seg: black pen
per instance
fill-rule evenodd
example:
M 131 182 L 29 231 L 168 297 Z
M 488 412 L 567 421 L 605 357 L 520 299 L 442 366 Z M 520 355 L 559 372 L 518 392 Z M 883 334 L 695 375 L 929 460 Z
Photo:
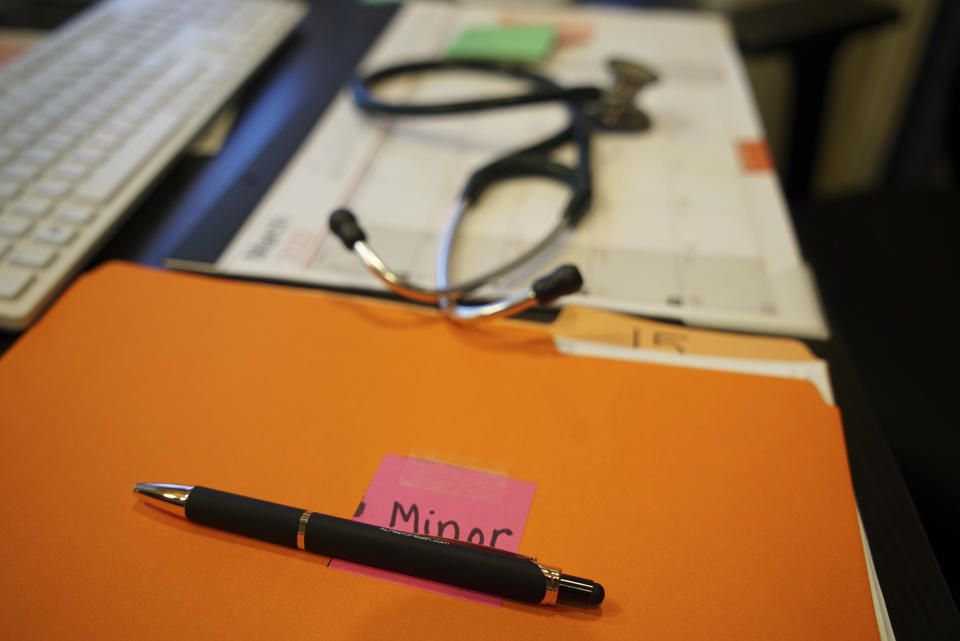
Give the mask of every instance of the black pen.
M 134 492 L 150 504 L 202 525 L 286 546 L 524 602 L 549 605 L 560 603 L 587 607 L 599 605 L 604 600 L 604 590 L 600 583 L 562 573 L 560 569 L 538 563 L 534 558 L 461 541 L 404 532 L 197 486 L 143 483 L 134 486 Z

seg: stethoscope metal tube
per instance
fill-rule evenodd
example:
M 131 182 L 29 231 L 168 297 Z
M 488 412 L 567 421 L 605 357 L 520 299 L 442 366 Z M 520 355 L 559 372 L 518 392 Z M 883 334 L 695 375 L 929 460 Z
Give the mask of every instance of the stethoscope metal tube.
M 421 302 L 439 304 L 450 316 L 462 320 L 470 320 L 516 314 L 538 304 L 545 305 L 562 296 L 578 291 L 582 286 L 582 277 L 578 269 L 572 265 L 561 266 L 548 275 L 537 280 L 530 288 L 490 303 L 475 305 L 448 305 L 443 301 L 455 301 L 470 291 L 461 287 L 440 289 L 420 287 L 392 271 L 366 241 L 365 233 L 356 221 L 356 217 L 349 210 L 339 209 L 330 218 L 330 229 L 361 261 L 368 270 L 391 290 L 403 297 Z
M 452 286 L 448 284 L 450 259 L 455 239 L 466 207 L 464 198 L 458 198 L 442 235 L 438 246 L 435 276 L 437 287 L 434 291 L 440 296 L 452 300 L 457 300 L 466 294 L 513 271 L 534 258 L 542 252 L 573 226 L 569 217 L 562 217 L 541 240 L 516 257 L 494 269 Z

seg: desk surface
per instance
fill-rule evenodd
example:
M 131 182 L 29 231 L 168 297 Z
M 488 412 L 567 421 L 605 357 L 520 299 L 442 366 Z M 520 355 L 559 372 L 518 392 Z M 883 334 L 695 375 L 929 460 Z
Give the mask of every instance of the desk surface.
M 120 259 L 159 266 L 199 222 L 212 213 L 229 209 L 249 212 L 280 170 L 345 80 L 370 43 L 392 16 L 391 7 L 365 7 L 354 0 L 318 1 L 300 30 L 252 81 L 238 100 L 241 114 L 221 154 L 210 159 L 187 157 L 177 164 L 90 264 L 91 268 L 107 260 Z M 855 375 L 844 346 L 835 342 L 812 344 L 817 354 L 829 360 L 837 401 L 843 412 L 853 482 L 895 634 L 900 639 L 960 639 L 960 616 L 945 584 L 888 445 Z M 0 334 L 0 352 L 17 340 L 15 335 Z

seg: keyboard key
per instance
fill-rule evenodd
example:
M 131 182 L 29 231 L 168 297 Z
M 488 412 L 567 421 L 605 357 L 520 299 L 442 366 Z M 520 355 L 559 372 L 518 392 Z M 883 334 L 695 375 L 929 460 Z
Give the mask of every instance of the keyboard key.
M 65 161 L 54 167 L 52 172 L 55 177 L 72 182 L 80 179 L 87 174 L 90 170 L 89 166 L 82 164 L 69 161 Z
M 100 115 L 94 113 L 89 110 L 83 109 L 82 110 L 71 112 L 70 120 L 82 128 L 82 133 L 86 133 L 96 128 L 101 119 Z M 65 132 L 58 132 L 67 135 L 71 135 Z
M 85 144 L 98 149 L 102 149 L 111 150 L 118 146 L 122 142 L 119 136 L 100 132 L 93 135 L 87 140 Z
M 136 127 L 134 123 L 120 119 L 110 118 L 102 127 L 102 132 L 113 136 L 124 137 L 132 133 Z
M 31 197 L 24 197 L 14 202 L 11 207 L 12 213 L 36 218 L 46 215 L 53 208 L 53 201 L 47 198 Z
M 39 113 L 44 116 L 53 119 L 60 119 L 69 114 L 73 108 L 73 105 L 64 100 L 59 100 L 55 102 L 48 102 L 39 108 Z
M 34 193 L 53 198 L 61 198 L 67 194 L 73 187 L 72 183 L 64 180 L 46 179 L 34 184 L 33 189 Z
M 100 149 L 95 149 L 86 147 L 82 147 L 73 152 L 70 156 L 70 160 L 73 162 L 89 165 L 100 163 L 106 155 L 104 151 Z
M 26 267 L 39 268 L 45 267 L 51 263 L 58 253 L 55 249 L 44 247 L 24 246 L 26 247 L 19 247 L 13 252 L 10 263 Z
M 138 102 L 134 102 L 129 104 L 115 114 L 115 117 L 123 121 L 129 122 L 138 125 L 150 114 L 151 109 Z
M 33 134 L 18 130 L 9 130 L 0 138 L 0 142 L 7 146 L 15 148 L 19 148 L 29 143 L 34 138 Z
M 76 137 L 61 133 L 54 132 L 46 135 L 40 141 L 40 146 L 49 149 L 57 151 L 61 151 L 72 148 L 76 141 Z
M 3 167 L 1 175 L 9 181 L 16 182 L 25 182 L 34 178 L 39 173 L 39 168 L 34 165 L 18 163 Z
M 32 272 L 6 267 L 0 267 L 0 298 L 11 299 L 15 298 L 22 293 L 33 278 Z
M 105 164 L 99 167 L 78 189 L 74 197 L 87 202 L 96 203 L 103 202 L 110 198 L 119 186 L 125 182 L 155 151 L 162 141 L 175 131 L 179 123 L 179 119 L 163 111 L 155 115 L 110 158 Z
M 89 133 L 90 123 L 73 120 L 71 119 L 60 124 L 55 131 L 60 134 L 63 134 L 67 136 L 82 136 Z
M 31 106 L 35 101 L 35 97 L 21 86 L 13 86 L 4 97 L 6 103 L 16 110 L 22 110 Z
M 21 184 L 12 182 L 0 181 L 0 205 L 1 205 L 10 200 L 19 193 L 22 188 Z
M 79 121 L 85 121 L 93 123 L 102 121 L 108 114 L 108 108 L 100 103 L 89 103 L 75 113 L 74 117 Z
M 24 235 L 32 226 L 31 220 L 15 217 L 4 217 L 0 219 L 0 236 L 11 237 L 15 238 Z
M 20 159 L 26 163 L 38 166 L 44 166 L 53 162 L 60 155 L 55 151 L 50 149 L 40 148 L 31 148 L 24 151 Z
M 62 221 L 77 224 L 83 224 L 88 222 L 94 218 L 96 210 L 92 206 L 72 203 L 67 203 L 57 207 L 55 214 L 55 218 Z
M 33 236 L 34 240 L 45 244 L 62 245 L 69 243 L 75 237 L 76 233 L 73 228 L 65 225 L 53 224 L 46 224 L 37 228 Z
M 21 121 L 18 126 L 18 129 L 29 134 L 36 134 L 48 130 L 51 126 L 51 121 L 40 116 L 31 116 Z

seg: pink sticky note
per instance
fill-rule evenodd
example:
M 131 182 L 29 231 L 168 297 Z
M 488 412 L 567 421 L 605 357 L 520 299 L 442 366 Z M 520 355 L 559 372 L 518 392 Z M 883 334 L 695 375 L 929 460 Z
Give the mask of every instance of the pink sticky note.
M 354 520 L 404 531 L 467 541 L 513 552 L 517 552 L 535 489 L 534 483 L 504 476 L 445 464 L 386 454 L 365 494 Z M 501 605 L 501 598 L 346 561 L 335 559 L 330 562 L 331 567 L 484 604 L 496 606 Z

